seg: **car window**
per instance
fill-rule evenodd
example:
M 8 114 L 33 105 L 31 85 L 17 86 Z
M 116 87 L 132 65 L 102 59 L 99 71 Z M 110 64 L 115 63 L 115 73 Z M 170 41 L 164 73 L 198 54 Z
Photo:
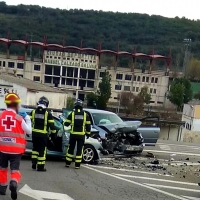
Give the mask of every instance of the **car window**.
M 99 125 L 100 124 L 106 124 L 115 123 L 119 123 L 123 122 L 121 118 L 115 114 L 113 113 L 114 114 L 110 113 L 92 113 L 92 114 L 95 124 Z
M 63 131 L 64 131 L 63 126 L 58 120 L 57 118 L 54 118 L 54 124 L 56 128 L 58 131 L 57 135 L 58 137 L 62 137 Z

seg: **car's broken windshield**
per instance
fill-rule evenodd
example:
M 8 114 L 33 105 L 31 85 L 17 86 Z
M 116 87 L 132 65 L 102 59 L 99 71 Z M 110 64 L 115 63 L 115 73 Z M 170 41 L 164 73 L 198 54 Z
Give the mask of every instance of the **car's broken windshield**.
M 94 113 L 92 114 L 95 124 L 106 124 L 115 123 L 119 123 L 123 122 L 121 118 L 114 114 L 106 113 Z

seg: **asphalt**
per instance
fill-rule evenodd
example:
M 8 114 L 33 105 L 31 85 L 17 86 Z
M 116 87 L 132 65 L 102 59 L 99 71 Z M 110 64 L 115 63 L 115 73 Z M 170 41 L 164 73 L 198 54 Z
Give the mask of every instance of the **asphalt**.
M 125 167 L 113 166 L 113 164 L 83 165 L 80 170 L 75 170 L 73 165 L 69 168 L 65 168 L 63 160 L 50 158 L 47 162 L 47 173 L 33 171 L 31 168 L 31 162 L 29 157 L 22 158 L 21 166 L 22 180 L 19 186 L 19 200 L 50 200 L 48 199 L 57 200 L 135 200 L 170 200 L 175 199 L 190 200 L 200 200 L 200 188 L 197 184 L 198 178 L 195 180 L 189 176 L 185 178 L 180 177 L 173 174 L 164 173 L 160 170 L 154 171 L 148 168 L 132 167 L 127 168 Z M 145 151 L 158 151 L 159 153 L 153 152 L 158 159 L 164 160 L 170 156 L 174 158 L 174 160 L 185 160 L 182 162 L 197 163 L 198 168 L 199 150 L 199 146 L 190 145 L 181 146 L 185 144 L 158 143 L 156 147 L 145 147 Z M 7 196 L 0 196 L 0 200 L 10 200 L 9 191 L 8 190 Z M 135 158 L 143 162 L 146 158 L 144 154 Z M 175 165 L 177 166 L 171 167 L 175 171 L 180 169 L 180 165 Z M 192 157 L 180 153 L 186 153 L 190 153 Z M 176 152 L 176 155 L 175 155 L 170 152 Z M 188 156 L 189 160 L 185 161 Z M 161 153 L 160 151 L 165 151 Z

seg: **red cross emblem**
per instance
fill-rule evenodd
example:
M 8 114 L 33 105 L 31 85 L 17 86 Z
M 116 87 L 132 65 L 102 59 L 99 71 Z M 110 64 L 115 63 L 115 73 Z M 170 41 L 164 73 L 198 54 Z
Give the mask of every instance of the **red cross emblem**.
M 13 129 L 16 125 L 16 120 L 14 120 L 12 116 L 6 115 L 5 119 L 2 119 L 2 125 L 5 129 L 5 131 L 12 131 L 12 127 Z

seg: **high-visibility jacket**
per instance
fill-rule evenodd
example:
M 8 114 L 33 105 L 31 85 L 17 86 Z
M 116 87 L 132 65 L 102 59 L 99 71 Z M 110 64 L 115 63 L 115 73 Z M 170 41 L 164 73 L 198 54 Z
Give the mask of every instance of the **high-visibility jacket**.
M 71 125 L 71 128 L 70 133 L 76 135 L 82 135 L 88 134 L 89 136 L 91 129 L 91 124 L 90 119 L 86 112 L 83 112 L 85 111 L 79 109 L 75 109 L 75 111 L 72 111 L 66 120 L 65 119 L 64 125 L 67 126 Z
M 40 107 L 38 107 L 30 113 L 30 117 L 32 121 L 32 134 L 33 136 L 42 137 L 46 137 L 48 132 L 49 132 L 49 128 L 51 129 L 51 133 L 56 133 L 56 128 L 54 124 L 54 120 L 52 114 L 48 111 L 47 110 Z
M 25 151 L 26 146 L 25 133 L 23 129 L 22 128 L 22 124 L 23 118 L 14 112 L 12 111 L 6 110 L 1 113 L 0 114 L 0 152 L 6 152 L 12 154 L 12 153 L 17 154 L 23 154 Z

